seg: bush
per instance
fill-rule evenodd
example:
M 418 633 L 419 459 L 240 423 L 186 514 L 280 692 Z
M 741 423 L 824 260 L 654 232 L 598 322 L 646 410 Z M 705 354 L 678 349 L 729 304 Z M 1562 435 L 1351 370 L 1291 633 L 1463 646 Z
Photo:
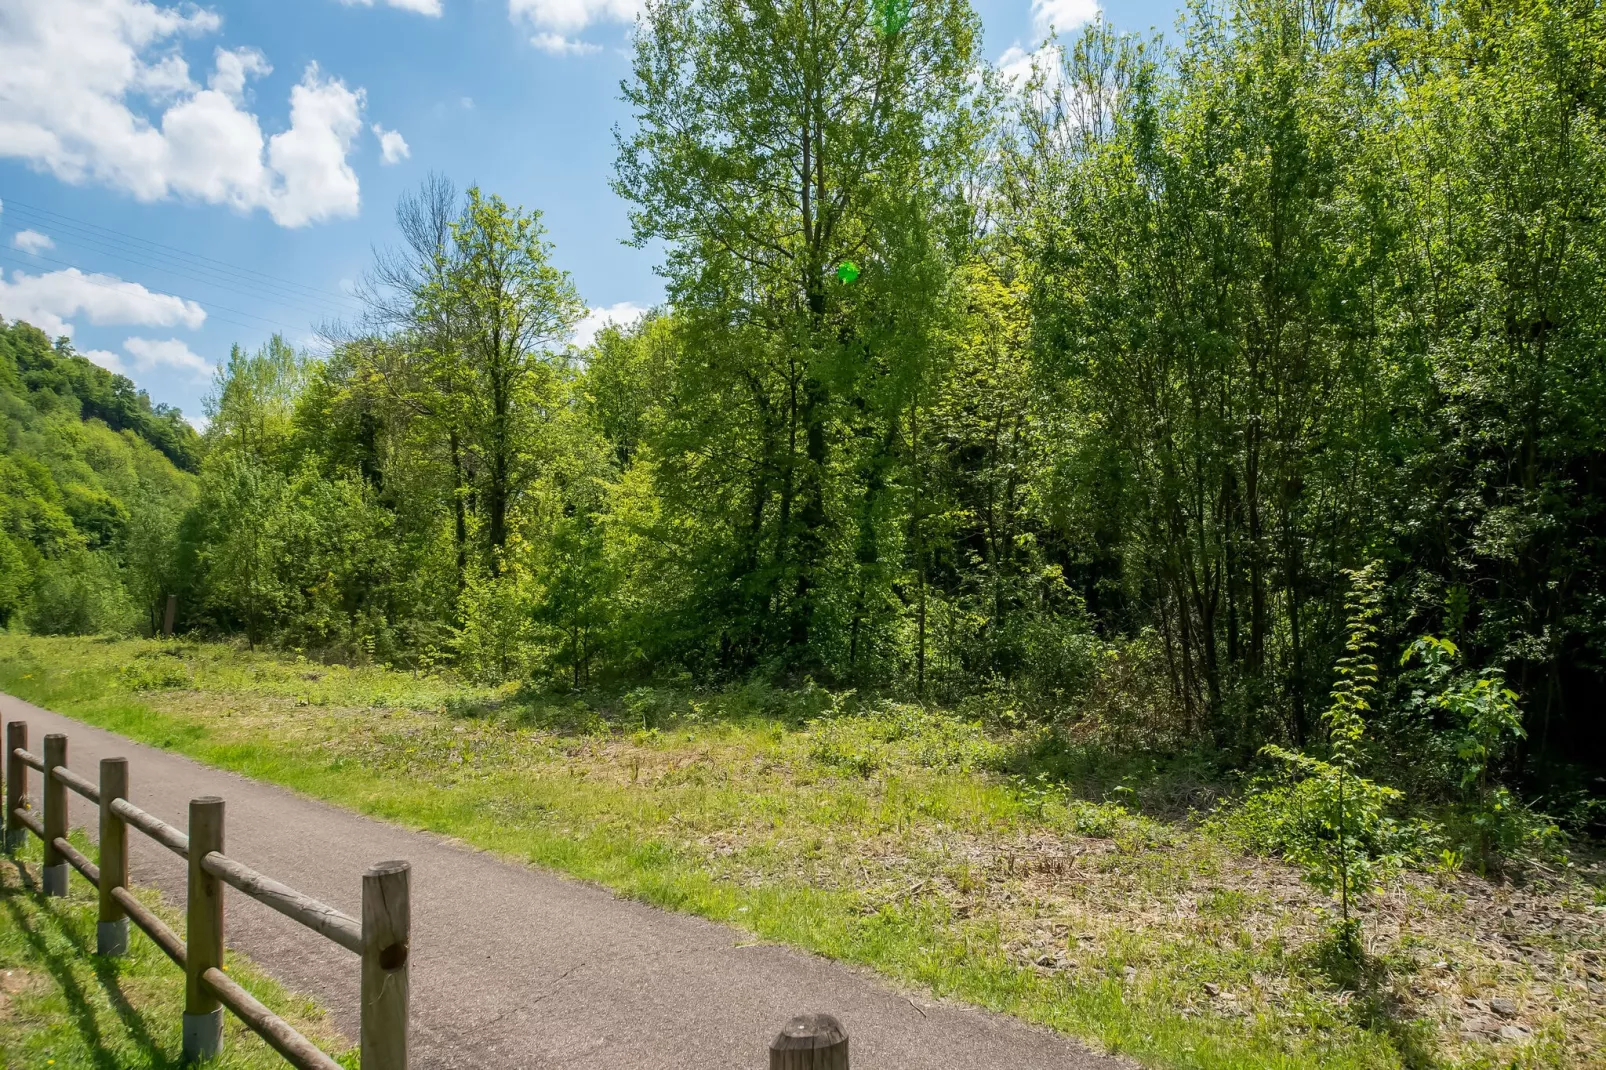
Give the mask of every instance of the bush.
M 138 615 L 122 583 L 116 563 L 107 555 L 80 551 L 63 557 L 44 561 L 38 571 L 24 614 L 24 623 L 33 633 L 50 635 L 131 634 L 137 625 Z

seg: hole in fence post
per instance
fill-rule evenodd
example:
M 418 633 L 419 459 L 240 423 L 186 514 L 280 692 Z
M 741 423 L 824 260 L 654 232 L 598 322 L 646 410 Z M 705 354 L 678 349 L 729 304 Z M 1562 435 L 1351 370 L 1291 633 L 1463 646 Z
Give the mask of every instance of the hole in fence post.
M 206 872 L 201 863 L 208 853 L 224 851 L 224 801 L 216 796 L 192 799 L 189 809 L 189 830 L 186 956 L 186 999 L 183 1019 L 182 1052 L 185 1063 L 217 1058 L 222 1048 L 222 1007 L 201 981 L 208 968 L 222 969 L 224 933 L 222 881 Z
M 115 799 L 126 799 L 128 792 L 128 764 L 125 758 L 107 758 L 101 760 L 99 768 L 99 788 L 101 795 L 99 814 L 99 896 L 96 953 L 107 956 L 126 955 L 128 944 L 128 920 L 122 907 L 114 897 L 113 889 L 127 886 L 128 846 L 126 824 L 111 810 Z
M 27 749 L 28 733 L 28 724 L 22 721 L 12 721 L 6 725 L 5 791 L 4 844 L 7 853 L 13 853 L 25 844 L 26 830 L 17 817 L 15 812 L 24 806 L 26 796 L 27 774 L 28 768 L 16 754 L 17 749 Z
M 44 769 L 42 789 L 43 805 L 42 825 L 44 834 L 43 867 L 43 886 L 46 896 L 66 897 L 68 889 L 68 863 L 55 844 L 56 839 L 66 837 L 68 826 L 68 790 L 65 783 L 55 776 L 55 769 L 67 765 L 67 736 L 54 733 L 45 735 L 43 761 Z
M 360 1065 L 388 1070 L 406 1070 L 408 1059 L 410 900 L 410 864 L 402 860 L 376 864 L 363 876 L 361 993 L 360 1000 Z
M 793 1017 L 770 1044 L 770 1070 L 849 1070 L 849 1038 L 846 1030 L 836 1018 L 828 1014 L 813 1014 Z

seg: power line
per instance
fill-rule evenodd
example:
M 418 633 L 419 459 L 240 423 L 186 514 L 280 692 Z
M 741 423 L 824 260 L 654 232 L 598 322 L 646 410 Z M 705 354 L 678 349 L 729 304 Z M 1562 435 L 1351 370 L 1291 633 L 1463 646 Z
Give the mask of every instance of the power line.
M 198 301 L 165 291 L 156 290 L 123 280 L 118 280 L 118 284 L 139 286 L 149 294 L 169 297 L 192 304 L 201 305 L 208 317 L 250 331 L 260 330 L 262 328 L 217 316 L 213 316 L 211 310 L 216 309 L 259 321 L 270 326 L 293 332 L 304 329 L 282 322 L 224 306 L 213 304 L 203 305 Z M 35 254 L 35 258 L 65 267 L 79 270 L 79 280 L 108 289 L 117 289 L 115 285 L 101 281 L 93 275 L 84 273 L 73 264 L 60 260 Z M 22 266 L 32 266 L 20 256 L 0 249 L 0 258 Z
M 257 288 L 280 292 L 276 295 L 299 300 L 311 300 L 341 312 L 354 312 L 347 295 L 332 296 L 330 291 L 165 244 L 22 202 L 8 199 L 3 202 L 4 210 L 20 209 L 25 221 L 74 234 L 79 240 L 100 242 L 123 246 L 138 254 L 175 260 L 181 266 L 216 274 L 220 272 Z
M 101 246 L 92 240 L 62 237 L 60 243 L 72 247 L 89 249 L 122 264 L 167 273 L 186 280 L 249 298 L 261 296 L 261 292 L 255 293 L 251 291 L 214 278 L 207 278 L 167 264 L 149 262 L 122 251 Z M 315 317 L 327 317 L 351 311 L 330 306 L 318 307 L 300 303 L 270 292 L 268 303 L 277 307 L 294 310 Z

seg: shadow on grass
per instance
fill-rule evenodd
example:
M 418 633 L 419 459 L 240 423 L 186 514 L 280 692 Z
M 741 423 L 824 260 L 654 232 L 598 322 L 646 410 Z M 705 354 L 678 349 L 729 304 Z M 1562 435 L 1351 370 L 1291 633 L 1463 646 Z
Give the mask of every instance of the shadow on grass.
M 1215 757 L 1204 751 L 1149 752 L 1075 740 L 1064 728 L 1046 727 L 1036 734 L 1027 734 L 1001 762 L 1001 771 L 1031 782 L 1054 784 L 1074 797 L 1093 802 L 1113 802 L 1157 820 L 1173 821 L 1185 818 L 1192 812 L 1210 810 L 1227 794 L 1225 778 Z
M 680 686 L 641 686 L 629 689 L 599 689 L 580 691 L 528 683 L 510 694 L 448 700 L 444 711 L 451 717 L 498 721 L 514 727 L 535 728 L 561 736 L 586 736 L 714 724 L 768 724 L 799 730 L 811 720 L 852 700 L 853 692 L 833 692 L 810 684 L 795 688 L 780 688 L 757 680 L 724 688 L 699 690 Z
M 129 1003 L 120 986 L 120 970 L 113 961 L 94 955 L 74 932 L 70 922 L 43 893 L 24 862 L 9 859 L 20 879 L 20 886 L 0 881 L 0 896 L 13 923 L 30 948 L 34 959 L 45 967 L 59 989 L 73 1022 L 93 1056 L 95 1066 L 110 1070 L 119 1070 L 125 1065 L 107 1048 L 88 995 L 80 984 L 68 958 L 56 952 L 36 921 L 47 914 L 73 948 L 73 957 L 92 965 L 97 981 L 131 1039 L 146 1057 L 146 1065 L 154 1069 L 177 1068 L 181 1064 L 161 1050 L 152 1036 L 143 1015 Z M 31 915 L 22 908 L 18 898 L 25 896 L 35 899 L 36 912 Z

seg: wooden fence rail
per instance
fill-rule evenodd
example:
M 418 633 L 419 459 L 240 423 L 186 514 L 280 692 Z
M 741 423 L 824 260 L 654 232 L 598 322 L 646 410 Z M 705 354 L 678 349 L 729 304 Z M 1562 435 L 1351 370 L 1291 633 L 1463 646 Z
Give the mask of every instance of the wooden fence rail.
M 98 888 L 97 955 L 126 954 L 130 919 L 186 974 L 183 1056 L 189 1062 L 215 1058 L 221 1051 L 223 1009 L 229 1009 L 298 1070 L 339 1070 L 337 1063 L 254 998 L 224 972 L 224 883 L 361 957 L 360 1048 L 363 1070 L 406 1070 L 408 1063 L 410 868 L 408 862 L 384 862 L 369 869 L 362 880 L 362 917 L 354 918 L 263 875 L 224 854 L 224 800 L 212 796 L 191 800 L 187 835 L 130 803 L 127 759 L 109 758 L 101 761 L 97 783 L 67 767 L 67 736 L 46 735 L 42 756 L 29 752 L 27 722 L 15 721 L 6 725 L 4 847 L 14 853 L 31 831 L 44 845 L 43 887 L 47 895 L 66 896 L 69 866 Z M 128 888 L 128 828 L 134 828 L 188 862 L 186 932 L 183 940 L 134 897 Z M 99 807 L 100 861 L 98 867 L 67 841 L 69 789 Z M 30 768 L 42 774 L 40 816 L 30 812 L 26 785 Z

